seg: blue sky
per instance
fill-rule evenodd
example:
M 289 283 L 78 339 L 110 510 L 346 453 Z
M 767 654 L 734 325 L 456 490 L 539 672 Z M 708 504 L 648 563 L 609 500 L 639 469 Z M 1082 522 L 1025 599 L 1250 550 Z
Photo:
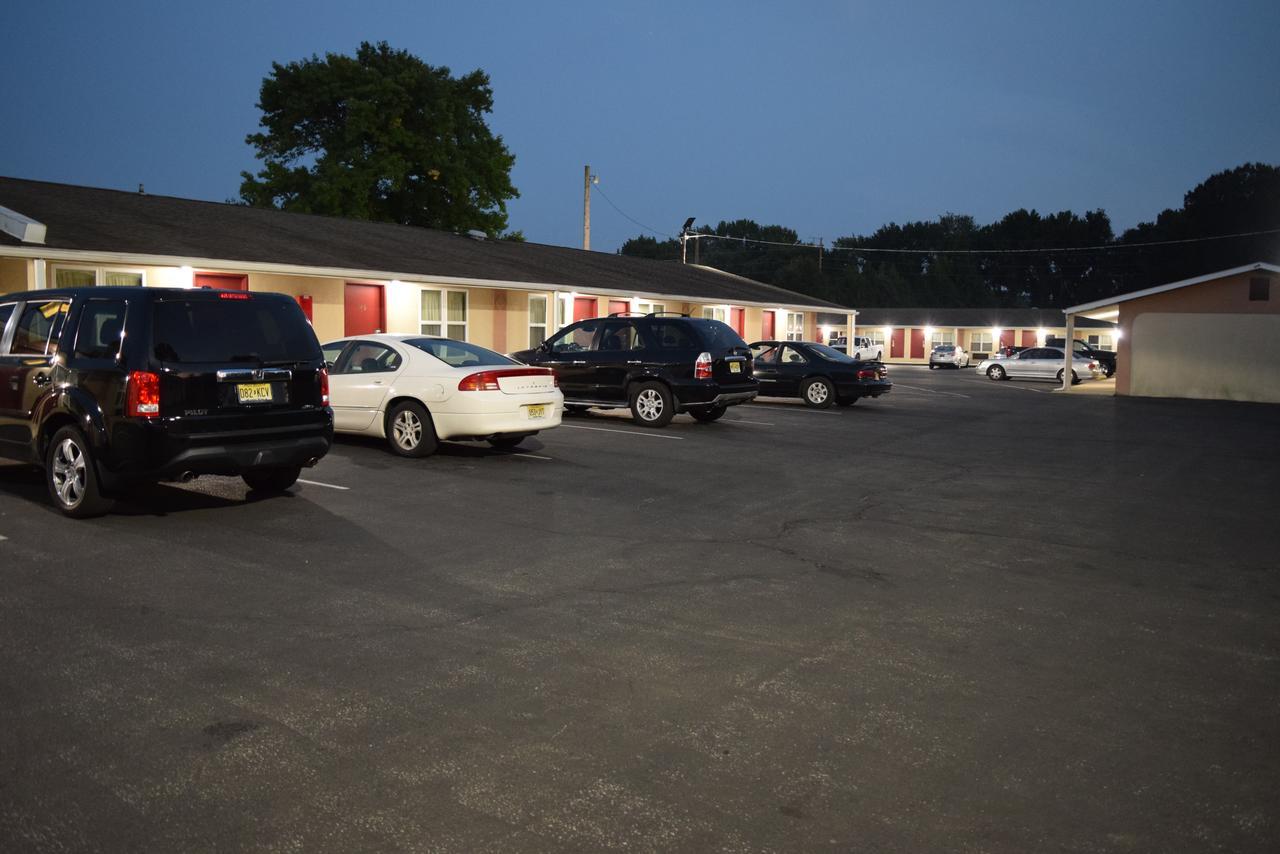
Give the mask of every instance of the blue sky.
M 361 40 L 382 40 L 459 73 L 482 67 L 490 75 L 497 103 L 489 121 L 517 157 L 513 178 L 522 195 L 510 204 L 510 224 L 538 243 L 581 245 L 582 167 L 590 163 L 609 199 L 630 217 L 669 235 L 691 214 L 704 224 L 742 217 L 794 227 L 805 240 L 870 232 L 880 225 L 962 211 L 986 222 L 1024 205 L 1044 211 L 1106 209 L 1118 231 L 1180 204 L 1183 193 L 1212 173 L 1250 161 L 1280 162 L 1280 2 L 873 3 L 855 2 L 542 3 L 330 2 L 46 2 L 5 4 L 0 12 L 0 48 L 7 84 L 0 99 L 0 174 L 176 195 L 221 200 L 237 195 L 240 170 L 257 168 L 243 137 L 257 128 L 257 91 L 271 64 L 329 51 L 351 53 Z M 596 194 L 592 207 L 592 249 L 611 251 L 641 230 Z

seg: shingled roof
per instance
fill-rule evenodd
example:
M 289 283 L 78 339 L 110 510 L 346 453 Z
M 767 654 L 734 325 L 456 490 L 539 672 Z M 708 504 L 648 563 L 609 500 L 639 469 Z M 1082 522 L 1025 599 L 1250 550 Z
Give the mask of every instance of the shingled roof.
M 484 240 L 426 228 L 253 208 L 238 205 L 0 177 L 0 205 L 47 225 L 47 248 L 294 266 L 382 273 L 388 277 L 446 277 L 591 291 L 611 291 L 681 297 L 713 303 L 742 303 L 841 310 L 843 306 L 710 268 L 524 242 Z M 0 253 L 7 246 L 32 246 L 0 232 Z
M 990 328 L 1015 329 L 1057 328 L 1065 326 L 1066 318 L 1062 309 L 1008 308 L 945 308 L 911 307 L 907 308 L 869 308 L 857 310 L 856 325 L 863 328 L 885 326 L 893 327 Z M 1078 317 L 1074 325 L 1084 328 L 1112 328 L 1115 324 Z M 825 322 L 843 323 L 843 315 Z M 825 321 L 819 316 L 819 323 Z

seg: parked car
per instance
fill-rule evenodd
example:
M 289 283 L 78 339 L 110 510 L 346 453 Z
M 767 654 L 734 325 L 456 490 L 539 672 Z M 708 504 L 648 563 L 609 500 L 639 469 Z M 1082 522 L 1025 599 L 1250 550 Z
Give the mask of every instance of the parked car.
M 81 518 L 106 513 L 117 490 L 131 483 L 190 479 L 202 474 L 239 475 L 254 491 L 279 492 L 294 484 L 304 466 L 314 465 L 330 448 L 333 423 L 328 397 L 328 379 L 318 341 L 297 303 L 285 295 L 234 291 L 124 287 L 88 287 L 24 292 L 0 296 L 0 455 L 42 466 L 51 500 L 67 516 Z
M 439 439 L 482 440 L 498 448 L 515 448 L 525 439 L 562 423 L 563 398 L 551 369 L 527 367 L 510 358 L 467 342 L 425 335 L 375 334 L 340 339 L 323 345 L 324 357 L 330 369 L 330 384 L 336 432 L 385 438 L 391 451 L 405 457 L 424 457 L 436 451 Z
M 756 376 L 759 381 L 762 395 L 781 397 L 799 397 L 808 405 L 815 408 L 828 408 L 834 404 L 842 406 L 854 405 L 861 397 L 879 397 L 892 389 L 885 366 L 877 361 L 859 360 L 820 343 L 784 341 L 760 341 L 751 345 Z
M 856 360 L 864 360 L 881 361 L 883 357 L 883 345 L 873 343 L 869 337 L 854 336 L 854 352 L 850 355 Z M 842 353 L 848 353 L 848 339 L 844 336 L 837 337 L 828 345 L 832 349 Z
M 1116 355 L 1115 351 L 1102 350 L 1081 339 L 1073 339 L 1073 352 L 1078 355 L 1091 360 L 1097 361 L 1103 368 L 1107 377 L 1113 376 L 1116 369 Z M 1065 339 L 1049 337 L 1046 342 L 1046 346 L 1059 347 L 1065 347 Z
M 992 380 L 1002 380 L 1018 378 L 1029 379 L 1056 380 L 1060 384 L 1063 378 L 1065 354 L 1062 349 L 1049 347 L 1027 348 L 1012 356 L 985 360 L 978 365 L 978 371 L 984 373 Z M 1073 355 L 1072 364 L 1072 384 L 1085 380 L 1102 379 L 1106 373 L 1098 362 Z
M 747 345 L 731 327 L 721 321 L 664 313 L 642 315 L 617 314 L 572 323 L 534 349 L 511 354 L 525 364 L 550 367 L 556 372 L 568 410 L 595 408 L 630 408 L 635 424 L 652 427 L 666 426 L 678 412 L 687 412 L 699 421 L 712 422 L 723 416 L 728 407 L 750 401 L 758 392 Z
M 970 363 L 969 354 L 960 346 L 949 344 L 935 346 L 930 354 L 929 363 L 930 369 L 949 366 L 954 368 L 969 367 Z
M 989 358 L 994 359 L 1012 358 L 1026 349 L 1026 347 L 1009 345 L 1004 345 L 997 348 L 996 352 Z

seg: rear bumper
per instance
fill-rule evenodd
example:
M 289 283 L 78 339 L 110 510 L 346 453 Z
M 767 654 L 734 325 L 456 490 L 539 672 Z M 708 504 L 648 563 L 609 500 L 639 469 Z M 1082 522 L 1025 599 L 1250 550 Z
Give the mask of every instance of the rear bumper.
M 886 381 L 867 381 L 837 384 L 837 395 L 845 398 L 868 397 L 876 397 L 888 393 L 892 388 L 892 382 Z
M 468 393 L 467 412 L 430 412 L 438 439 L 476 439 L 507 435 L 527 435 L 560 426 L 564 410 L 564 396 L 557 391 L 551 394 L 535 395 L 509 395 L 498 392 L 480 392 Z M 544 407 L 544 417 L 530 418 L 530 406 Z
M 725 385 L 715 382 L 706 381 L 676 385 L 673 389 L 676 398 L 678 411 L 684 411 L 691 408 L 710 408 L 720 406 L 730 406 L 748 402 L 757 396 L 759 392 L 758 383 Z

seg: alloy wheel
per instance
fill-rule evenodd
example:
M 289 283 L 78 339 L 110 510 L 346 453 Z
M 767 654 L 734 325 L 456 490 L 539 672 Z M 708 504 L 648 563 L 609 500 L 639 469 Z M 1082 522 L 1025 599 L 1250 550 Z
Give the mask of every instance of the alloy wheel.
M 646 421 L 653 421 L 661 416 L 664 405 L 661 395 L 655 390 L 650 388 L 640 392 L 636 399 L 636 408 L 641 418 Z
M 56 449 L 53 461 L 53 482 L 58 499 L 67 507 L 75 507 L 80 501 L 86 489 L 87 467 L 83 451 L 75 441 L 69 438 L 63 440 Z
M 820 404 L 826 401 L 828 397 L 828 390 L 826 384 L 822 382 L 815 382 L 809 385 L 806 393 L 809 401 L 815 404 Z
M 419 445 L 422 439 L 423 431 L 423 424 L 416 414 L 410 409 L 406 408 L 398 414 L 392 425 L 394 440 L 399 447 L 407 451 L 411 451 Z

